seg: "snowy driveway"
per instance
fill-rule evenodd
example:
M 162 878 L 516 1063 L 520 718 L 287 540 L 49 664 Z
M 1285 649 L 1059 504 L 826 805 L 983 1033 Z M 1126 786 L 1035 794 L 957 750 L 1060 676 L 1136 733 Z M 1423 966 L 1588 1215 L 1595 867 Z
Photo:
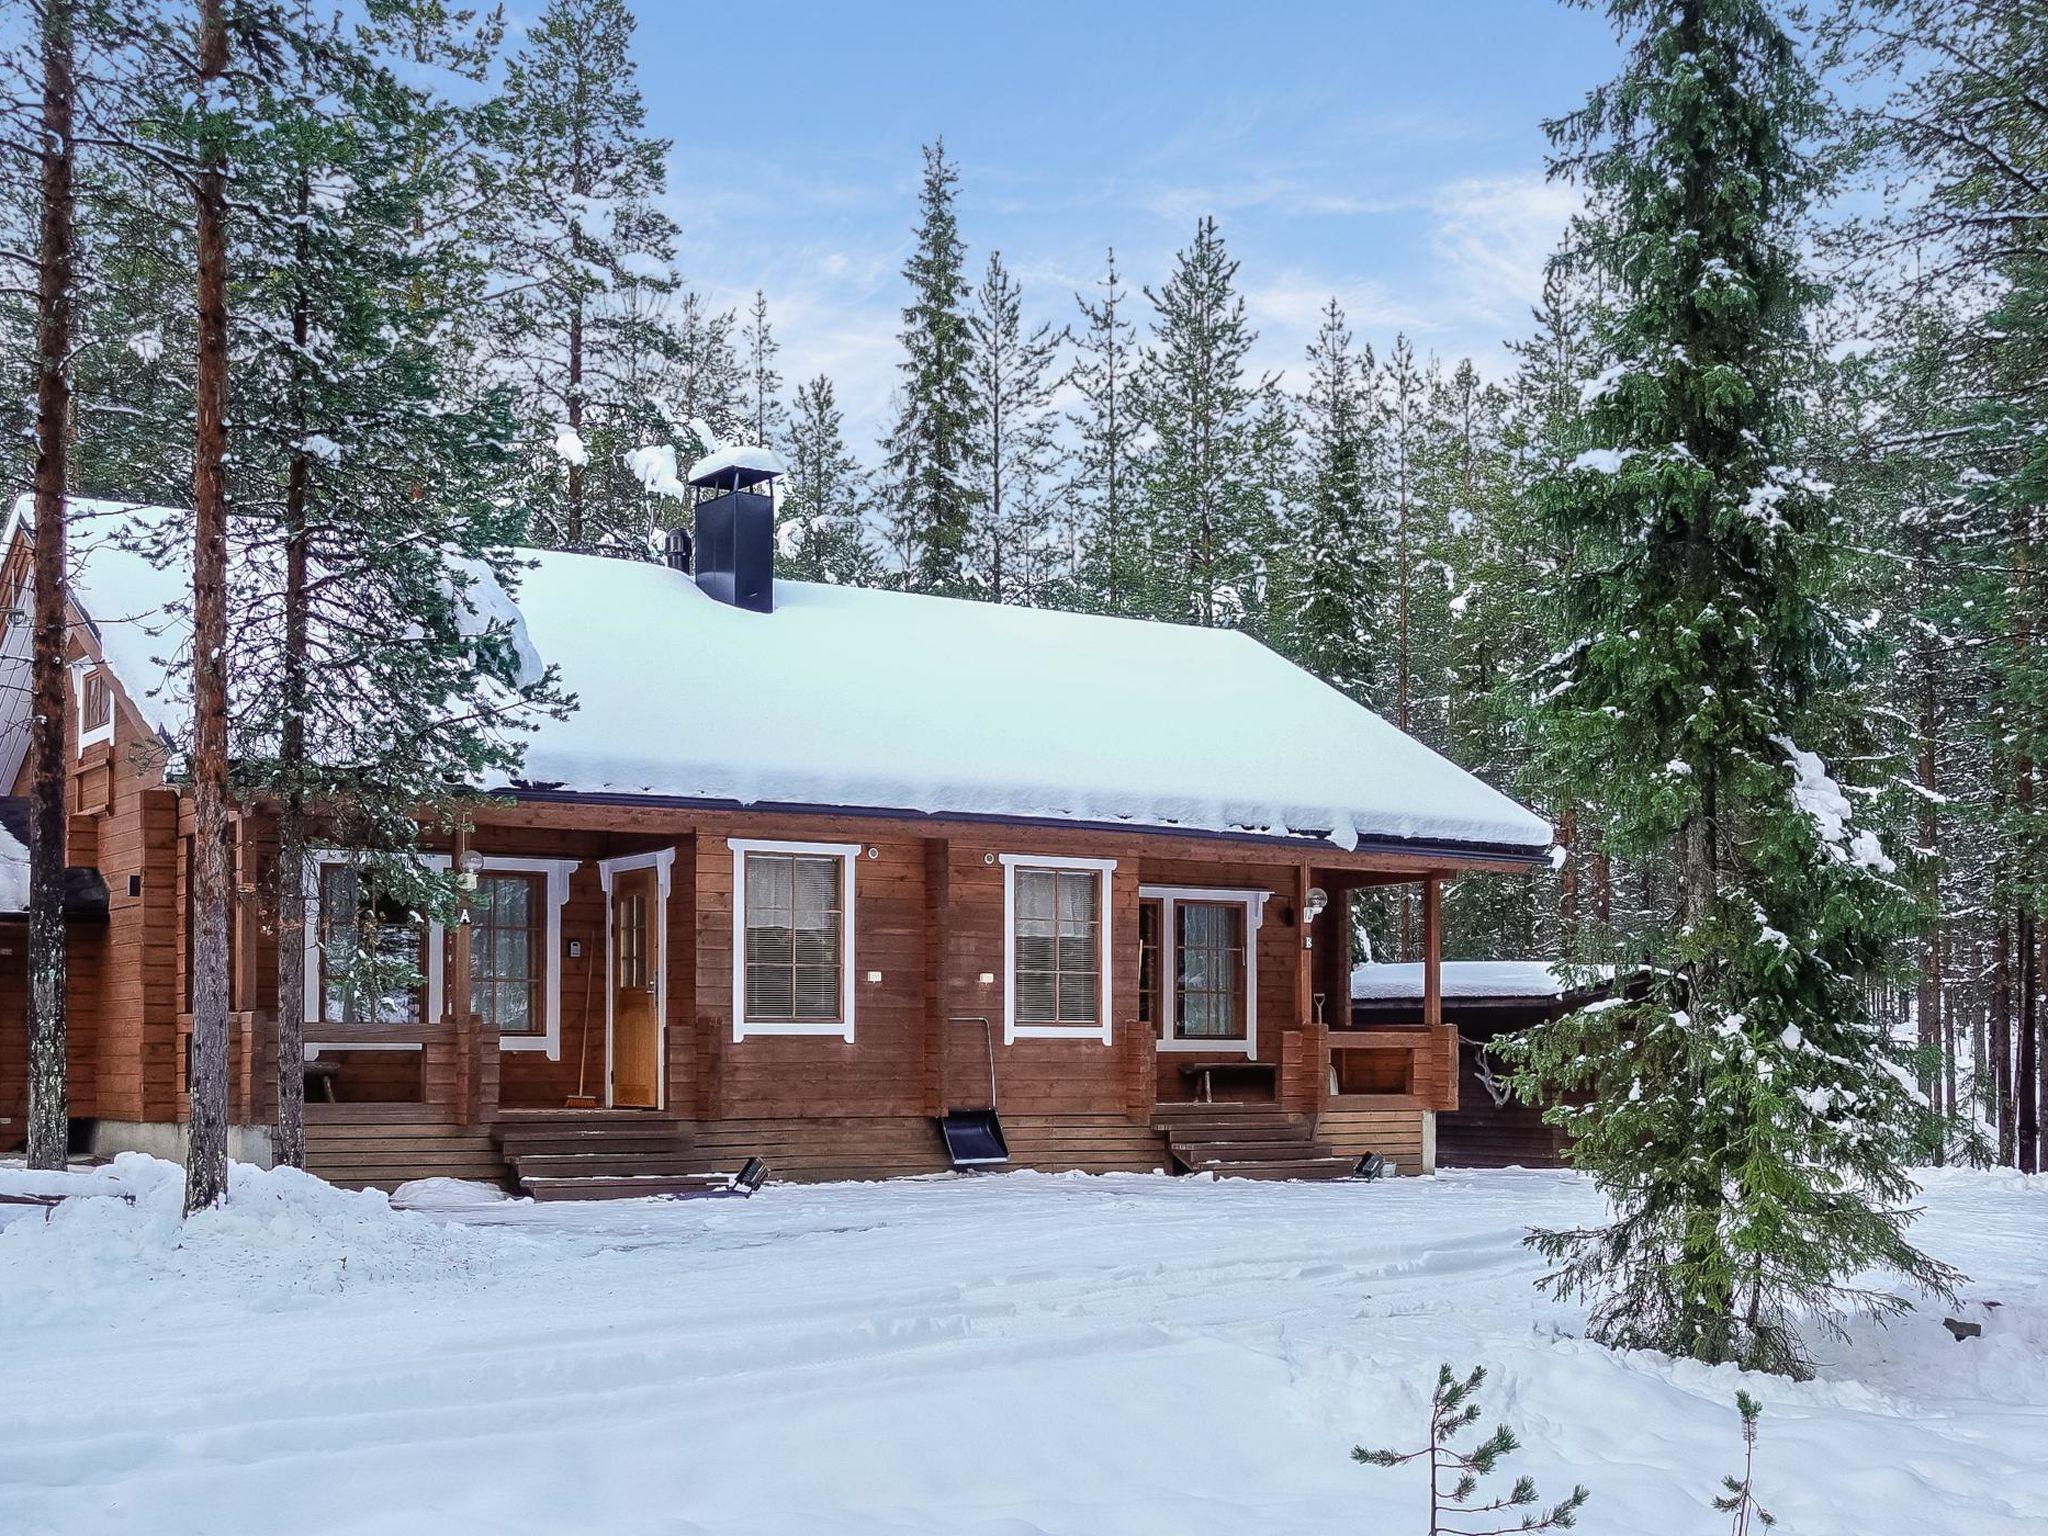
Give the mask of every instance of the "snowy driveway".
M 1734 1372 L 1614 1356 L 1573 1337 L 1581 1318 L 1534 1293 L 1524 1225 L 1593 1217 L 1590 1191 L 1568 1175 L 1507 1172 L 1337 1187 L 1021 1175 L 766 1191 L 753 1201 L 492 1207 L 420 1216 L 288 1178 L 244 1174 L 233 1209 L 178 1233 L 155 1190 L 133 1207 L 95 1200 L 0 1227 L 0 1533 L 104 1532 L 881 1533 L 1150 1536 L 1420 1532 L 1418 1473 L 1353 1466 L 1352 1444 L 1413 1444 L 1438 1361 L 1489 1366 L 1488 1419 L 1508 1417 L 1527 1448 L 1513 1463 L 1551 1496 L 1588 1484 L 1587 1533 L 1721 1532 L 1708 1503 L 1721 1472 L 1739 1465 Z M 1828 1351 L 1821 1381 L 1748 1381 L 1766 1402 L 1759 1485 L 1789 1536 L 2040 1536 L 2048 1516 L 2048 1179 L 1936 1174 L 1921 1239 L 1968 1270 L 1986 1337 L 1956 1345 L 1930 1312 Z

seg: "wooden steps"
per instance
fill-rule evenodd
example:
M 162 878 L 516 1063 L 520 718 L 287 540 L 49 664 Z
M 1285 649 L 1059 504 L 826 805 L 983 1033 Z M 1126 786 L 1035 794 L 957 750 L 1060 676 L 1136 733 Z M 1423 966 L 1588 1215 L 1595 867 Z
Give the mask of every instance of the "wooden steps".
M 681 1119 L 644 1110 L 516 1110 L 501 1112 L 491 1131 L 520 1191 L 538 1200 L 639 1198 L 698 1190 L 712 1182 L 697 1150 L 692 1128 Z
M 1327 1143 L 1317 1140 L 1307 1122 L 1270 1104 L 1214 1103 L 1210 1104 L 1161 1104 L 1155 1109 L 1155 1125 L 1164 1135 L 1173 1164 L 1187 1171 L 1224 1177 L 1280 1180 L 1328 1180 L 1352 1177 L 1357 1159 L 1336 1153 Z
M 306 1133 L 306 1170 L 337 1185 L 352 1188 L 376 1187 L 388 1191 L 417 1178 L 444 1177 L 478 1181 L 503 1187 L 509 1172 L 489 1131 L 409 1118 L 381 1122 L 361 1116 L 332 1117 L 330 1111 L 343 1106 L 308 1106 Z M 351 1111 L 371 1106 L 346 1106 Z

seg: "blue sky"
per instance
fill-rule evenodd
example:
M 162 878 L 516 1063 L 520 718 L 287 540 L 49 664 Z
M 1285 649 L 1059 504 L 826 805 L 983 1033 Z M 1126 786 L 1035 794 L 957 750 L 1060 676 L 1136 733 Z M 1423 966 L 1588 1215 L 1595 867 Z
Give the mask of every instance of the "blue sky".
M 1616 47 L 1602 17 L 1545 0 L 1472 0 L 1256 5 L 1135 0 L 1017 4 L 763 0 L 733 7 L 638 0 L 637 64 L 653 131 L 674 140 L 670 182 L 686 280 L 726 304 L 766 290 L 789 379 L 830 372 L 863 450 L 886 416 L 921 143 L 942 134 L 962 170 L 961 218 L 972 274 L 999 248 L 1038 316 L 1064 323 L 1112 244 L 1134 282 L 1156 282 L 1204 212 L 1219 217 L 1261 338 L 1258 361 L 1277 372 L 1296 362 L 1328 294 L 1343 300 L 1360 335 L 1382 347 L 1398 329 L 1445 358 L 1473 354 L 1490 373 L 1504 371 L 1503 339 L 1520 333 L 1572 193 L 1544 181 L 1542 117 L 1568 109 L 1615 65 Z

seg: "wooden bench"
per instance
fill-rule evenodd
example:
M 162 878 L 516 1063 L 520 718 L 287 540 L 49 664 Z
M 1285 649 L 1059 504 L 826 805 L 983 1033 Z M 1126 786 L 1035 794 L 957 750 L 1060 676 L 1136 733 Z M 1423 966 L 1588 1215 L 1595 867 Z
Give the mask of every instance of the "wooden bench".
M 1277 1091 L 1277 1064 L 1246 1060 L 1215 1062 L 1192 1062 L 1182 1064 L 1179 1069 L 1181 1077 L 1186 1081 L 1200 1084 L 1200 1102 L 1213 1103 L 1213 1088 L 1217 1077 L 1254 1081 Z

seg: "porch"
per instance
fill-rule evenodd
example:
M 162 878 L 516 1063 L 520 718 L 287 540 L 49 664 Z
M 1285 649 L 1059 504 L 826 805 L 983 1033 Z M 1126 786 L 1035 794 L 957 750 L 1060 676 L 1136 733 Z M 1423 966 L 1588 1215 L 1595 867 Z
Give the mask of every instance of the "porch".
M 314 1167 L 364 1184 L 439 1173 L 503 1182 L 616 1177 L 620 1192 L 651 1192 L 647 1179 L 701 1177 L 761 1155 L 777 1180 L 890 1177 L 950 1167 L 935 1122 L 952 1109 L 996 1108 L 1016 1167 L 1107 1171 L 1179 1168 L 1267 1176 L 1329 1176 L 1376 1152 L 1403 1174 L 1430 1168 L 1428 1116 L 1455 1103 L 1455 1045 L 1434 996 L 1412 1017 L 1360 1029 L 1349 1024 L 1350 901 L 1370 886 L 1414 885 L 1424 953 L 1434 969 L 1446 868 L 1386 859 L 1304 863 L 1254 842 L 934 824 L 553 806 L 490 806 L 440 854 L 478 880 L 464 921 L 424 931 L 415 1015 L 377 1023 L 336 1023 L 319 989 L 306 1024 Z M 801 851 L 842 871 L 827 1003 L 844 1009 L 830 1019 L 779 1024 L 744 1015 L 736 910 L 747 859 L 761 849 Z M 1085 871 L 1099 955 L 1100 1020 L 1040 1027 L 1019 1019 L 1017 871 Z M 237 1118 L 260 1124 L 276 1030 L 260 1009 L 237 1015 Z M 276 940 L 249 932 L 243 982 L 260 1002 Z

